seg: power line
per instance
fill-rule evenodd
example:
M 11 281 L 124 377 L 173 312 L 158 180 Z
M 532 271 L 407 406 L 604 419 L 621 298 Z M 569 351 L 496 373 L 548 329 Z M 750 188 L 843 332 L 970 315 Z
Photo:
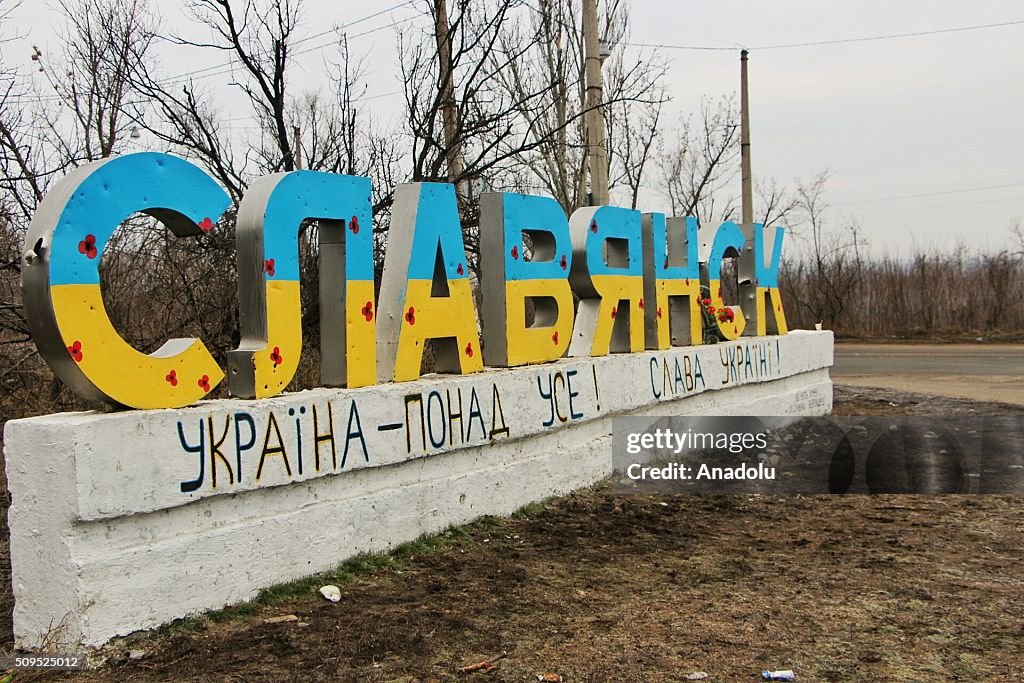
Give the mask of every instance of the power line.
M 680 45 L 656 43 L 625 42 L 624 44 L 628 46 L 667 49 L 671 49 L 697 51 L 735 51 L 742 47 L 738 44 L 731 46 L 708 46 L 686 45 Z
M 841 202 L 835 202 L 837 206 L 853 204 L 881 202 L 893 201 L 907 199 L 932 197 L 1000 189 L 1024 186 L 1024 182 L 1003 184 L 980 187 L 958 189 L 916 194 L 867 199 L 852 200 Z
M 1005 197 L 997 199 L 975 200 L 964 202 L 960 202 L 949 204 L 932 205 L 928 206 L 889 210 L 885 211 L 853 214 L 859 217 L 867 217 L 894 214 L 913 212 L 921 213 L 928 211 L 965 206 L 1015 201 L 1024 204 L 1024 197 Z
M 1024 24 L 1024 19 L 1005 22 L 922 31 L 828 40 L 757 46 L 744 46 L 738 43 L 728 46 L 711 46 L 683 45 L 656 43 L 642 43 L 628 42 L 624 44 L 636 47 L 705 51 L 734 51 L 740 48 L 751 50 L 766 50 L 795 48 L 887 40 L 908 38 L 997 28 Z
M 401 20 L 397 20 L 385 25 L 380 26 L 373 29 L 349 36 L 350 40 L 366 36 L 413 20 L 423 15 L 421 13 Z M 207 69 L 212 68 L 221 68 L 221 70 L 204 74 L 198 78 L 203 79 L 233 73 L 236 67 L 235 62 L 227 62 L 214 67 L 207 67 Z M 318 51 L 336 44 L 333 40 L 325 43 L 292 53 L 291 57 L 296 57 Z M 171 85 L 184 82 L 191 80 L 191 78 L 179 76 L 174 79 L 170 79 L 161 83 L 164 85 Z
M 229 129 L 239 130 L 246 129 L 258 129 L 262 128 L 258 121 L 251 115 L 240 116 L 228 118 L 218 118 L 216 123 L 221 123 L 246 120 L 251 123 L 246 125 L 232 126 L 228 126 Z M 356 104 L 400 94 L 402 90 L 394 90 L 374 95 L 354 97 L 350 100 L 352 104 Z
M 236 61 L 229 61 L 176 75 L 160 81 L 161 84 L 167 86 L 188 81 L 194 76 L 198 76 L 197 80 L 232 73 L 235 69 Z M 293 46 L 345 29 L 399 8 L 413 4 L 417 0 L 406 0 L 406 1 L 331 29 L 294 41 Z M 414 20 L 425 13 L 418 13 L 409 17 L 359 33 L 349 36 L 352 39 L 363 37 Z M 334 45 L 335 41 L 331 40 L 322 44 L 292 53 L 291 57 L 298 57 Z M 57 101 L 63 101 L 65 97 L 58 95 L 52 95 L 31 98 L 38 102 Z
M 327 35 L 333 34 L 392 11 L 412 4 L 417 0 L 406 0 L 406 1 L 355 20 L 294 41 L 290 44 L 293 47 Z M 187 80 L 191 76 L 209 71 L 220 69 L 235 64 L 234 59 L 229 61 L 169 77 L 164 84 L 172 84 L 179 81 Z M 358 37 L 395 25 L 391 24 L 351 37 Z M 334 40 L 315 48 L 319 49 L 334 44 Z M 294 55 L 306 54 L 305 50 Z

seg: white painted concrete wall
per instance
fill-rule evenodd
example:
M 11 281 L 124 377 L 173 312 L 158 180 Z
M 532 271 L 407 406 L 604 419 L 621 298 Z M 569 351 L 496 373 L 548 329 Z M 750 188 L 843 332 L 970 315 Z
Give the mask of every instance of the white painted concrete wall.
M 209 401 L 187 409 L 53 415 L 9 422 L 5 434 L 8 479 L 13 501 L 10 513 L 15 638 L 20 647 L 100 645 L 112 637 L 253 597 L 260 588 L 325 570 L 360 552 L 377 552 L 486 514 L 507 514 L 528 503 L 588 485 L 611 472 L 611 422 L 613 415 L 815 415 L 831 409 L 832 335 L 828 332 L 795 332 L 788 335 L 666 351 L 561 361 L 541 366 L 349 390 L 314 390 L 258 401 Z M 321 437 L 333 419 L 335 457 L 328 441 L 320 441 L 321 468 L 316 469 L 312 412 L 315 405 Z M 462 396 L 462 421 L 450 419 Z

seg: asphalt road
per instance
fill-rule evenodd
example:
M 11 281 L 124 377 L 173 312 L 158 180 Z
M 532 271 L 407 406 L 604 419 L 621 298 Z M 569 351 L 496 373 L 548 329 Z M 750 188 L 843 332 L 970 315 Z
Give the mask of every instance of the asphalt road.
M 834 382 L 853 385 L 879 387 L 989 401 L 999 401 L 1024 405 L 1024 344 L 903 344 L 837 343 L 835 347 L 835 363 L 831 373 Z

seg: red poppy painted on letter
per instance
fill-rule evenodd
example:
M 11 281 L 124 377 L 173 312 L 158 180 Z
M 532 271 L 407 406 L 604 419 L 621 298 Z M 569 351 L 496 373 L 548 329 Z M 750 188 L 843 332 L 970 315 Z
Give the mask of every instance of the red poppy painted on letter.
M 96 243 L 96 237 L 92 234 L 87 234 L 83 240 L 79 242 L 78 246 L 79 252 L 87 256 L 87 258 L 92 259 L 98 255 L 98 251 L 95 245 Z
M 71 356 L 76 362 L 80 362 L 83 360 L 82 345 L 81 341 L 75 340 L 72 345 L 67 347 L 68 351 Z

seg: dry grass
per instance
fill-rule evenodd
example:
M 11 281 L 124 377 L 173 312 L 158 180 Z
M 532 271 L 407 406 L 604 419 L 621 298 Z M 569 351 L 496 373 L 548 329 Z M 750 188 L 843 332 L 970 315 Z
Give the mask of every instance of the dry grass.
M 826 327 L 848 337 L 910 337 L 917 336 L 1013 334 L 1024 332 L 1024 257 L 1006 251 L 993 255 L 960 251 L 950 254 L 920 252 L 906 261 L 890 257 L 867 261 L 852 256 L 823 263 L 820 267 L 812 261 L 785 261 L 780 277 L 790 327 L 811 328 L 814 323 L 824 321 Z

